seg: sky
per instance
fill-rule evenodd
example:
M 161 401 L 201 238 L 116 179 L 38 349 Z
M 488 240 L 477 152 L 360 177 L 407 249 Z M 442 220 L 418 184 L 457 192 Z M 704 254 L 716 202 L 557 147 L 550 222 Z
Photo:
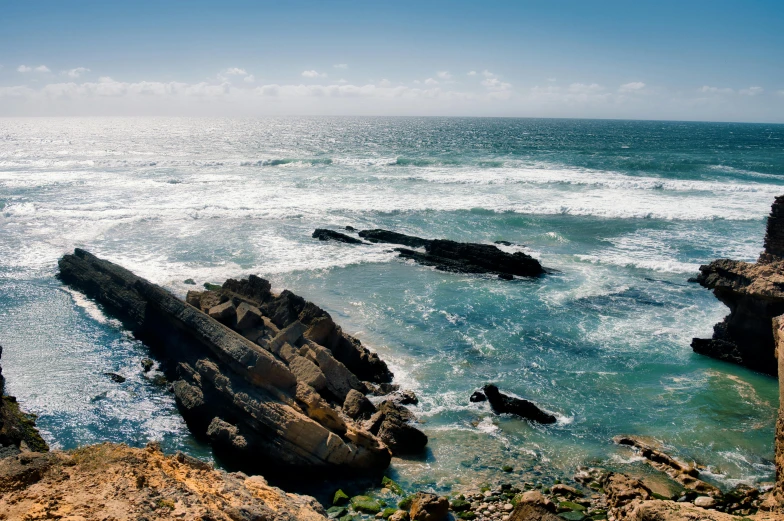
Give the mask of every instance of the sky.
M 513 1 L 324 1 L 186 1 L 20 1 L 0 0 L 0 116 L 181 116 L 358 115 L 556 117 L 769 122 L 784 123 L 784 2 L 780 0 L 710 1 L 585 0 Z

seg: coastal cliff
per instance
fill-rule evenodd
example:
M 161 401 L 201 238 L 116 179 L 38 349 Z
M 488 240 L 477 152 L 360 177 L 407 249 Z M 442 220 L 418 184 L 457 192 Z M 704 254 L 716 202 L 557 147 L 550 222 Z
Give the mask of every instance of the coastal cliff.
M 35 426 L 35 416 L 21 410 L 15 398 L 5 394 L 5 380 L 2 373 L 2 368 L 0 365 L 0 458 L 16 454 L 21 450 L 30 450 L 42 452 L 48 451 L 48 446 L 38 432 Z M 0 360 L 4 349 L 0 345 Z
M 784 313 L 784 195 L 775 199 L 767 225 L 764 251 L 756 264 L 726 259 L 719 259 L 701 267 L 697 280 L 702 286 L 712 290 L 718 299 L 730 308 L 730 314 L 721 322 L 714 326 L 714 333 L 711 339 L 694 338 L 691 345 L 695 352 L 730 362 L 747 366 L 758 371 L 773 375 L 777 374 L 778 366 L 776 361 L 771 319 Z
M 79 249 L 59 261 L 61 281 L 87 294 L 123 321 L 134 334 L 152 348 L 152 353 L 160 359 L 184 419 L 195 435 L 208 439 L 218 454 L 238 468 L 275 471 L 275 476 L 296 475 L 306 469 L 310 476 L 380 472 L 388 466 L 392 455 L 422 450 L 428 438 L 412 425 L 413 415 L 392 398 L 377 407 L 370 403 L 369 419 L 350 415 L 351 403 L 368 392 L 395 388 L 387 383 L 393 377 L 382 360 L 340 329 L 325 311 L 288 291 L 273 295 L 268 281 L 252 276 L 245 280 L 228 280 L 222 287 L 202 292 L 189 292 L 186 303 L 165 290 L 112 263 Z

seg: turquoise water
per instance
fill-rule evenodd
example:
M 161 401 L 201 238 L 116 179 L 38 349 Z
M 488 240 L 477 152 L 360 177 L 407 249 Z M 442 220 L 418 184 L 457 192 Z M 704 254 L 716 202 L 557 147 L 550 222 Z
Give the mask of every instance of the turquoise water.
M 621 468 L 638 466 L 633 457 L 612 444 L 615 434 L 635 434 L 655 438 L 674 454 L 706 465 L 708 477 L 723 485 L 773 479 L 773 431 L 778 403 L 775 379 L 693 354 L 688 344 L 693 336 L 708 336 L 727 310 L 709 292 L 688 281 L 700 264 L 721 256 L 754 261 L 762 247 L 765 219 L 774 196 L 784 191 L 784 126 L 768 125 L 523 119 L 291 118 L 260 120 L 175 119 L 0 119 L 0 341 L 9 390 L 34 413 L 50 445 L 67 448 L 107 439 L 140 445 L 157 438 L 167 447 L 210 457 L 209 450 L 190 437 L 167 391 L 143 375 L 139 362 L 147 351 L 93 304 L 63 289 L 54 278 L 57 257 L 79 246 L 119 263 L 182 295 L 187 277 L 203 283 L 255 273 L 321 304 L 348 330 L 390 362 L 399 383 L 416 391 L 422 401 L 416 410 L 431 441 L 425 458 L 393 462 L 392 474 L 405 484 L 442 488 L 501 477 L 507 463 L 519 471 L 569 476 L 579 464 L 600 462 Z M 401 261 L 384 245 L 358 247 L 311 240 L 314 227 L 381 227 L 415 235 L 481 242 L 508 240 L 558 272 L 536 280 L 501 281 L 494 278 L 448 274 Z M 560 418 L 557 425 L 543 427 L 492 414 L 486 407 L 467 402 L 472 391 L 487 382 L 537 402 Z M 103 375 L 106 370 L 123 374 L 129 381 L 119 386 Z

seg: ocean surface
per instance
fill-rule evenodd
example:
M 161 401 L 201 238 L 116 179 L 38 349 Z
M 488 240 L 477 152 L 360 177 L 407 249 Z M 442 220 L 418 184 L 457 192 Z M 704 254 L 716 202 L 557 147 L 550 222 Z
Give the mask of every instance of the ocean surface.
M 784 192 L 784 125 L 572 120 L 423 118 L 148 119 L 0 119 L 0 339 L 8 391 L 39 418 L 38 423 L 51 446 L 65 448 L 107 440 L 139 445 L 156 438 L 167 447 L 210 458 L 210 449 L 191 437 L 175 408 L 173 396 L 140 370 L 147 349 L 97 307 L 55 280 L 57 258 L 78 246 L 112 260 L 182 296 L 190 287 L 183 280 L 215 283 L 255 273 L 322 305 L 348 331 L 389 362 L 401 386 L 414 390 L 421 400 L 415 411 L 431 441 L 425 458 L 394 461 L 391 472 L 403 485 L 438 489 L 509 478 L 500 467 L 513 466 L 513 476 L 571 476 L 578 465 L 598 463 L 631 470 L 643 467 L 636 457 L 611 443 L 614 435 L 631 434 L 654 438 L 676 456 L 705 466 L 705 476 L 723 486 L 773 480 L 773 433 L 778 401 L 776 379 L 692 353 L 690 338 L 707 335 L 728 310 L 707 291 L 689 281 L 700 265 L 720 256 L 754 261 L 762 248 L 765 220 L 774 196 Z M 359 246 L 320 242 L 310 237 L 314 227 L 379 227 L 424 237 L 480 242 L 509 241 L 557 272 L 538 279 L 507 282 L 495 278 L 445 273 L 399 260 L 387 245 Z M 559 417 L 556 425 L 542 426 L 492 414 L 486 405 L 469 404 L 468 396 L 486 382 L 536 402 Z M 123 385 L 114 382 L 103 374 L 115 371 L 128 379 Z

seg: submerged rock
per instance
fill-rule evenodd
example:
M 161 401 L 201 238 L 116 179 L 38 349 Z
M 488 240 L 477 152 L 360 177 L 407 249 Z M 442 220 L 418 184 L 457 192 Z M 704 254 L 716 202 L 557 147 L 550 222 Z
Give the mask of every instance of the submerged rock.
M 490 384 L 484 386 L 483 391 L 494 412 L 501 414 L 507 413 L 516 415 L 529 420 L 545 424 L 551 424 L 557 421 L 556 417 L 542 410 L 530 401 L 509 396 L 501 393 L 495 385 Z
M 474 243 L 464 243 L 448 240 L 433 240 L 410 236 L 386 230 L 376 229 L 359 231 L 359 236 L 371 242 L 399 244 L 413 248 L 423 248 L 425 252 L 402 248 L 395 249 L 404 258 L 409 258 L 421 264 L 431 266 L 443 271 L 464 273 L 495 274 L 504 279 L 510 279 L 515 276 L 536 277 L 545 273 L 544 269 L 536 259 L 522 252 L 506 253 L 493 245 Z

